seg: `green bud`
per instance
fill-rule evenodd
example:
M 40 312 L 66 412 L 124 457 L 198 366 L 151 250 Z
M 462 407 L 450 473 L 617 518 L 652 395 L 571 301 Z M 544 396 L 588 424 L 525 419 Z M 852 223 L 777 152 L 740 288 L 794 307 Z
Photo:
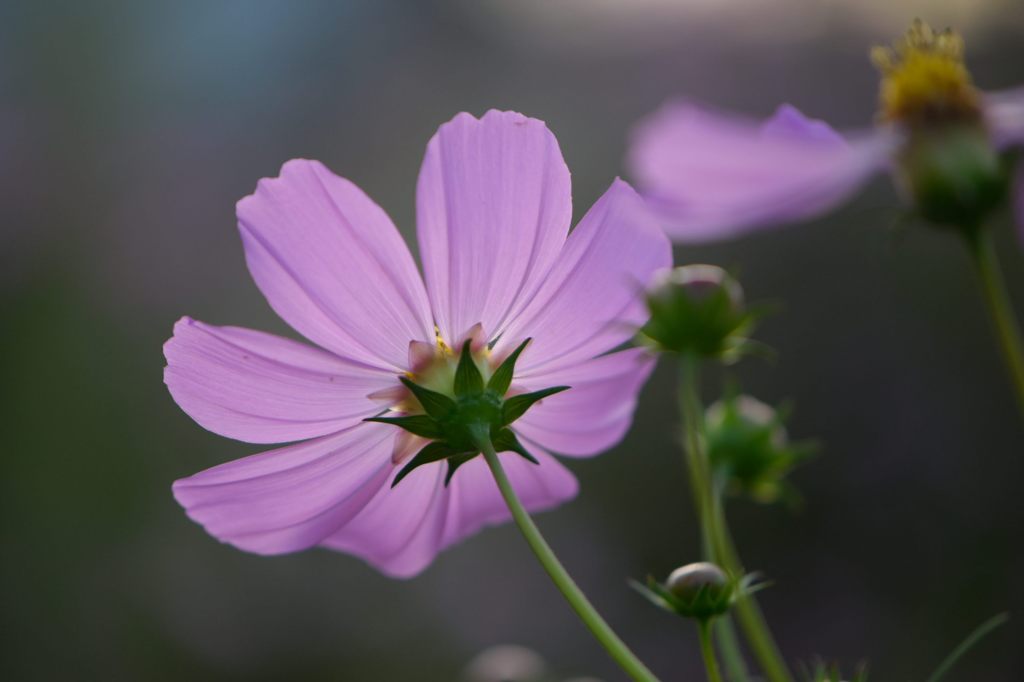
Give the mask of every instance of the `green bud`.
M 705 413 L 705 427 L 708 455 L 716 480 L 723 484 L 728 492 L 735 495 L 746 495 L 759 502 L 770 503 L 788 496 L 792 501 L 796 495 L 784 479 L 789 472 L 813 453 L 813 446 L 806 443 L 791 444 L 784 426 L 784 413 L 750 396 L 733 394 L 710 406 Z
M 727 612 L 738 596 L 751 593 L 758 588 L 752 585 L 753 576 L 747 576 L 739 580 L 733 579 L 717 565 L 707 562 L 699 562 L 683 566 L 673 571 L 663 585 L 650 577 L 645 585 L 633 582 L 633 587 L 659 607 L 685 617 L 706 621 Z
M 646 301 L 650 314 L 649 322 L 641 329 L 641 339 L 663 352 L 689 354 L 732 361 L 740 356 L 747 342 L 746 335 L 752 327 L 756 316 L 745 309 L 742 289 L 736 279 L 719 267 L 710 265 L 689 265 L 663 271 L 657 274 L 646 294 Z
M 725 572 L 715 564 L 708 562 L 698 562 L 679 567 L 670 574 L 664 586 L 678 599 L 690 603 L 695 602 L 705 592 L 710 599 L 715 600 L 729 589 L 729 579 Z
M 1010 184 L 1010 171 L 991 142 L 988 132 L 980 125 L 953 124 L 913 129 L 905 147 L 898 157 L 897 178 L 906 193 L 915 213 L 931 224 L 956 228 L 970 232 L 979 228 L 1007 200 Z

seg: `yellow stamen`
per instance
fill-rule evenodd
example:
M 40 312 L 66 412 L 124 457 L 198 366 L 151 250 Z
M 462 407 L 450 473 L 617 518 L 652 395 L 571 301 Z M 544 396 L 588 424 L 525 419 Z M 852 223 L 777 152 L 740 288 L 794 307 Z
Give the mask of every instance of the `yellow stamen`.
M 979 96 L 964 62 L 964 42 L 961 36 L 949 29 L 936 33 L 929 25 L 917 19 L 901 40 L 888 47 L 874 47 L 871 53 L 872 61 L 881 73 L 880 100 L 880 118 L 887 121 L 916 125 L 940 124 L 954 122 L 974 122 L 981 119 Z

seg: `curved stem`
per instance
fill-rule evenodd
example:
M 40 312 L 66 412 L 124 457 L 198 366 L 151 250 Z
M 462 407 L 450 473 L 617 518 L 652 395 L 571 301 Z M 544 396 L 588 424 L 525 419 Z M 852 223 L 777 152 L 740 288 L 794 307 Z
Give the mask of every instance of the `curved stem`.
M 693 484 L 702 530 L 709 553 L 708 559 L 719 564 L 730 576 L 737 578 L 743 575 L 743 568 L 730 536 L 718 487 L 714 485 L 710 466 L 702 439 L 703 412 L 699 396 L 698 384 L 699 358 L 687 356 L 682 359 L 682 369 L 680 381 L 680 395 L 688 466 Z M 754 597 L 750 595 L 739 595 L 735 606 L 737 618 L 760 666 L 770 682 L 792 682 L 792 676 Z
M 477 442 L 516 524 L 545 570 L 584 623 L 622 669 L 638 682 L 659 682 L 653 673 L 642 663 L 599 614 L 559 561 L 517 496 L 502 466 L 488 435 L 485 430 L 482 435 L 478 434 Z
M 1024 415 L 1024 341 L 1010 301 L 996 255 L 990 231 L 979 227 L 968 239 L 973 259 L 981 280 L 982 289 L 995 329 L 1004 358 L 1008 367 L 1022 413 Z
M 706 620 L 698 622 L 698 627 L 700 646 L 709 682 L 722 682 L 722 678 L 719 669 L 712 643 L 710 623 Z

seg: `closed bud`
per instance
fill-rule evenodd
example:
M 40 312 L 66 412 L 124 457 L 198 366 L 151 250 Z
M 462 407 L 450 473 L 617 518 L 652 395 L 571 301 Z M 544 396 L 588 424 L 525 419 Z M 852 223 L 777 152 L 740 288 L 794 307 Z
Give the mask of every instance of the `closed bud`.
M 747 576 L 739 580 L 732 578 L 717 565 L 707 562 L 699 562 L 683 566 L 673 571 L 663 585 L 650 577 L 645 585 L 634 583 L 633 587 L 659 607 L 689 618 L 706 621 L 727 612 L 738 595 L 752 593 L 758 586 L 752 586 L 753 576 Z
M 646 294 L 646 302 L 651 317 L 641 331 L 642 338 L 661 351 L 732 360 L 738 356 L 747 340 L 745 336 L 752 326 L 755 316 L 745 309 L 742 289 L 736 279 L 719 267 L 710 265 L 690 265 L 662 271 L 656 275 Z
M 727 492 L 737 495 L 746 495 L 759 502 L 770 503 L 787 496 L 793 501 L 796 495 L 783 479 L 791 470 L 813 453 L 813 446 L 806 443 L 791 444 L 786 431 L 782 412 L 750 396 L 733 394 L 710 406 L 705 413 L 705 427 L 708 455 L 716 480 L 723 483 Z
M 670 574 L 665 584 L 667 588 L 676 598 L 688 602 L 695 602 L 704 592 L 710 598 L 716 598 L 729 588 L 729 579 L 723 570 L 713 563 L 707 562 L 698 562 L 679 567 Z

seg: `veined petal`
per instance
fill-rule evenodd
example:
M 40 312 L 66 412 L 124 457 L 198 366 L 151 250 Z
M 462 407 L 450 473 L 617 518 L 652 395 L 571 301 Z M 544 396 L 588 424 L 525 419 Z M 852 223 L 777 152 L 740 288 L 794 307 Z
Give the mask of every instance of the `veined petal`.
M 1003 147 L 1024 143 L 1024 87 L 1016 88 L 988 93 L 984 94 L 984 101 L 986 118 L 998 146 Z
M 250 273 L 274 310 L 305 337 L 343 357 L 384 368 L 404 368 L 410 340 L 434 341 L 433 327 L 425 290 L 408 248 L 385 212 L 352 183 L 337 176 L 317 161 L 293 160 L 284 165 L 278 178 L 260 180 L 256 192 L 238 202 L 237 213 Z
M 221 541 L 256 554 L 277 554 L 298 551 L 318 544 L 359 513 L 387 481 L 394 468 L 391 462 L 394 434 L 393 426 L 362 423 L 342 432 L 226 463 L 173 483 L 174 496 L 190 517 Z
M 444 339 L 450 344 L 474 325 L 480 322 L 492 340 L 501 334 L 507 320 L 533 296 L 554 261 L 567 234 L 571 219 L 571 183 L 557 141 L 542 122 L 517 113 L 491 111 L 478 120 L 464 112 L 442 126 L 428 144 L 417 187 L 417 228 L 427 287 L 435 318 Z
M 790 105 L 781 106 L 774 116 L 762 124 L 705 109 L 688 102 L 671 102 L 639 125 L 633 134 L 628 162 L 644 195 L 663 218 L 670 236 L 681 242 L 702 242 L 729 238 L 754 229 L 812 218 L 838 206 L 856 192 L 871 176 L 885 166 L 898 141 L 898 135 L 888 128 L 845 138 L 820 121 L 808 119 Z
M 627 183 L 617 179 L 587 213 L 570 235 L 555 265 L 532 301 L 510 324 L 494 350 L 499 356 L 510 351 L 526 337 L 534 338 L 518 360 L 516 377 L 532 374 L 542 369 L 571 366 L 607 351 L 629 339 L 647 317 L 642 293 L 653 272 L 671 265 L 671 246 L 642 200 Z
M 507 521 L 510 515 L 483 458 L 479 456 L 460 467 L 447 488 L 443 485 L 447 463 L 428 464 L 411 473 L 396 488 L 384 487 L 359 515 L 321 544 L 326 547 L 359 556 L 387 575 L 402 578 L 412 577 L 427 567 L 441 550 L 477 532 L 485 526 Z M 534 512 L 549 509 L 575 496 L 578 488 L 574 476 L 552 457 L 539 448 L 527 446 L 540 462 L 539 466 L 528 462 L 516 453 L 503 453 L 499 455 L 511 482 L 527 509 Z
M 642 349 L 630 349 L 583 362 L 575 366 L 537 374 L 521 379 L 527 391 L 550 385 L 570 385 L 571 389 L 544 399 L 535 405 L 513 425 L 513 429 L 522 436 L 560 454 L 577 457 L 591 456 L 604 452 L 619 442 L 629 429 L 640 390 L 655 365 L 655 359 Z
M 185 317 L 175 325 L 173 337 L 163 346 L 167 364 L 164 379 L 174 399 L 182 409 L 206 429 L 234 439 L 257 443 L 276 443 L 294 441 L 338 432 L 379 411 L 380 406 L 366 396 L 396 382 L 393 373 L 344 360 L 324 351 L 287 339 L 249 329 L 211 326 Z

